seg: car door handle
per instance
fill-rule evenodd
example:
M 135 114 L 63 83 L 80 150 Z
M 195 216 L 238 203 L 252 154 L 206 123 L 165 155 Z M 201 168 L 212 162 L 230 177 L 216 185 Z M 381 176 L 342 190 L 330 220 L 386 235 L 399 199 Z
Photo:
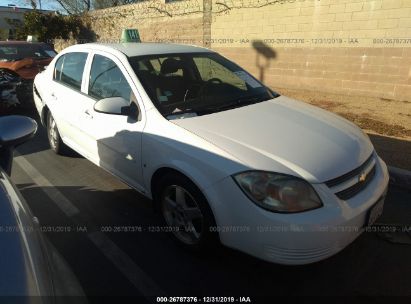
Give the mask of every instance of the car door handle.
M 53 93 L 51 93 L 51 96 L 53 100 L 57 100 L 57 98 L 55 94 Z
M 93 117 L 89 110 L 88 109 L 83 112 L 87 115 L 85 116 L 89 118 L 93 118 Z

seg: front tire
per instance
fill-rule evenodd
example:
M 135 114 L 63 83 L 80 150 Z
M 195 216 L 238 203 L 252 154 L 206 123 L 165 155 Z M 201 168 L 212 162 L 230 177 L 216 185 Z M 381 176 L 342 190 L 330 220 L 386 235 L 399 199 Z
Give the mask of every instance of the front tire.
M 156 189 L 157 196 L 155 197 L 165 223 L 170 229 L 174 239 L 186 248 L 195 251 L 204 251 L 215 247 L 218 243 L 218 237 L 217 233 L 211 230 L 216 224 L 210 207 L 205 197 L 195 184 L 183 175 L 172 173 L 161 178 Z
M 49 112 L 48 111 L 47 122 L 47 133 L 50 146 L 51 149 L 57 154 L 64 155 L 67 151 L 67 147 L 63 142 L 61 138 L 55 121 L 51 113 Z

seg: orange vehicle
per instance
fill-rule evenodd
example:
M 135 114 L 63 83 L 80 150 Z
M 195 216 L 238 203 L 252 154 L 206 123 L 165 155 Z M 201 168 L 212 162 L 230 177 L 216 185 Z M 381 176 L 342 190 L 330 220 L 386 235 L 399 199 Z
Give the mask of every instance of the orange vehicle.
M 48 65 L 57 53 L 55 51 L 51 46 L 45 43 L 37 42 L 13 41 L 0 41 L 0 71 L 8 73 L 17 73 L 21 80 L 21 84 L 16 88 L 16 92 L 10 92 L 10 86 L 8 83 L 0 86 L 1 95 L 0 95 L 1 99 L 7 99 L 17 95 L 18 103 L 22 105 L 27 105 L 27 100 L 31 99 L 33 78 Z
M 37 73 L 43 70 L 51 61 L 56 54 L 55 50 L 49 45 L 45 43 L 35 42 L 11 41 L 0 42 L 0 68 L 6 68 L 12 70 L 21 76 L 21 78 L 27 80 L 33 80 Z

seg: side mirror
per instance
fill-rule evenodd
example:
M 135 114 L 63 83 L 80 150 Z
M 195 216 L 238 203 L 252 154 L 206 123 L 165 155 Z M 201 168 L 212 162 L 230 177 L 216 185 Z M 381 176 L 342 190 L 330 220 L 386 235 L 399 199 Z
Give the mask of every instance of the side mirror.
M 275 98 L 279 97 L 281 95 L 270 88 L 267 87 L 267 88 L 274 97 Z
M 123 107 L 122 110 L 122 114 L 127 116 L 132 120 L 128 122 L 137 121 L 138 121 L 140 116 L 139 115 L 139 109 L 137 105 L 133 102 L 131 102 L 131 104 L 127 107 Z
M 96 102 L 94 106 L 94 110 L 97 112 L 108 114 L 122 115 L 126 115 L 124 112 L 124 108 L 128 108 L 130 105 L 130 101 L 129 101 L 122 97 L 111 97 L 109 98 L 105 98 L 100 100 Z
M 93 109 L 97 112 L 108 114 L 121 115 L 128 116 L 137 120 L 138 116 L 138 108 L 133 101 L 131 102 L 122 97 L 111 97 L 109 98 L 105 98 L 100 100 L 96 102 Z
M 33 119 L 23 116 L 12 115 L 14 116 L 6 116 L 0 118 L 0 166 L 9 176 L 11 173 L 11 168 L 12 164 L 13 152 L 14 148 L 28 140 L 33 137 L 37 130 L 37 123 Z

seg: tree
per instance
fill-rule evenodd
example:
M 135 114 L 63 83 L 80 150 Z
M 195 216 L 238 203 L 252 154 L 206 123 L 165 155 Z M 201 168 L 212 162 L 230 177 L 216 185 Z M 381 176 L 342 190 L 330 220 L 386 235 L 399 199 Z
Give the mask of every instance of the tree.
M 84 12 L 88 11 L 92 9 L 94 0 L 19 0 L 17 3 L 25 6 L 30 5 L 34 9 L 54 9 L 70 15 L 75 14 L 80 14 Z
M 25 40 L 28 35 L 35 35 L 39 41 L 45 42 L 49 42 L 54 39 L 58 38 L 67 39 L 72 35 L 76 39 L 84 27 L 79 17 L 74 16 L 65 16 L 58 13 L 42 13 L 37 10 L 33 10 L 24 14 L 24 18 L 23 21 L 10 19 L 6 19 L 9 24 L 13 25 L 16 29 L 17 40 Z
M 145 0 L 55 0 L 61 7 L 65 13 L 70 14 L 80 14 L 89 11 L 93 9 L 100 9 L 117 6 L 134 3 L 140 2 Z M 33 0 L 34 2 L 37 0 Z M 43 2 L 45 1 L 47 0 L 43 0 Z
M 56 0 L 60 5 L 66 13 L 71 14 L 81 14 L 81 13 L 89 11 L 92 7 L 92 0 Z
M 118 6 L 135 3 L 141 2 L 144 0 L 94 0 L 93 3 L 94 10 L 95 9 L 101 9 L 111 7 Z
M 68 15 L 77 15 L 95 9 L 100 9 L 123 5 L 128 4 L 137 3 L 145 0 L 20 0 L 16 2 L 20 5 L 30 6 L 34 9 L 54 9 Z

